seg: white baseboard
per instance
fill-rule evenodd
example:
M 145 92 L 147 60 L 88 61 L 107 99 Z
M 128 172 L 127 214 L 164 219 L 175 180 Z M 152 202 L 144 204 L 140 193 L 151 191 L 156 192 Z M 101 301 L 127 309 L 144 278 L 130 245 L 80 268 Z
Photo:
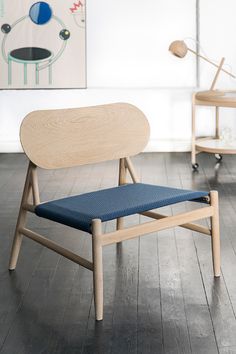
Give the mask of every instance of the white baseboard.
M 20 142 L 20 141 L 9 140 L 9 141 L 0 140 L 0 153 L 18 153 L 23 152 Z
M 187 152 L 191 151 L 191 143 L 190 139 L 188 140 L 184 140 L 178 139 L 180 140 L 174 139 L 151 139 L 148 144 L 144 151 L 145 152 Z
M 148 152 L 180 152 L 191 151 L 191 144 L 190 140 L 181 140 L 161 139 L 151 139 L 148 144 L 145 150 L 143 151 Z M 22 148 L 20 143 L 21 142 L 12 140 L 13 141 L 6 141 L 0 140 L 0 153 L 17 153 L 22 152 Z

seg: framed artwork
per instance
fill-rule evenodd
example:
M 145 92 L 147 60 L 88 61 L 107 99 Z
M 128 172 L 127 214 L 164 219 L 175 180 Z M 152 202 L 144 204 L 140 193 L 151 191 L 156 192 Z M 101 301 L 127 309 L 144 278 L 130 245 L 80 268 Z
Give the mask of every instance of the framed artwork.
M 86 5 L 85 0 L 47 0 L 43 1 L 27 0 L 0 0 L 0 43 L 1 47 L 0 60 L 0 89 L 25 89 L 86 88 Z

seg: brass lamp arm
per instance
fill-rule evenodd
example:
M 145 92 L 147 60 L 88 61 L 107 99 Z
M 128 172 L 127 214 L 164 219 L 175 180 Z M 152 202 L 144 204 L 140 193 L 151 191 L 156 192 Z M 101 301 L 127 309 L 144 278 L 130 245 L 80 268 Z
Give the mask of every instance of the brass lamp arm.
M 216 67 L 219 68 L 219 65 L 216 64 L 207 58 L 199 54 L 195 51 L 189 48 L 187 48 L 188 50 L 189 51 L 193 53 L 197 56 L 201 58 L 202 59 L 203 59 Z M 228 71 L 222 68 L 221 67 L 221 71 L 225 72 L 227 74 L 235 79 L 236 77 L 236 76 L 231 73 Z

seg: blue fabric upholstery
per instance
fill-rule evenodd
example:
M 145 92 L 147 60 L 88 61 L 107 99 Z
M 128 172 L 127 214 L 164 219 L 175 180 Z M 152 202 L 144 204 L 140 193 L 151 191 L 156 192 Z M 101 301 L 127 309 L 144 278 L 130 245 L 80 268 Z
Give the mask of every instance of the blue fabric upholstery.
M 205 202 L 203 197 L 208 196 L 208 192 L 186 190 L 159 186 L 139 183 L 134 184 L 128 184 L 116 187 L 65 198 L 44 203 L 37 206 L 35 212 L 38 216 L 52 220 L 65 225 L 91 233 L 91 223 L 93 219 L 98 218 L 104 221 L 112 220 L 121 217 L 173 204 L 180 202 L 193 200 L 201 202 Z

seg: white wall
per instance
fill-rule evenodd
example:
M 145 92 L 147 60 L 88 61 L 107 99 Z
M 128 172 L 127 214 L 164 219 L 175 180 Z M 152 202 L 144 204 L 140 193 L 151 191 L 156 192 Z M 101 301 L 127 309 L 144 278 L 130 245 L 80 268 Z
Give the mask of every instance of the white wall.
M 191 113 L 191 108 L 188 103 L 191 98 L 190 90 L 181 90 L 157 89 L 101 89 L 91 89 L 87 90 L 83 90 L 55 91 L 33 91 L 33 95 L 31 91 L 5 91 L 1 93 L 1 101 L 5 103 L 0 105 L 1 127 L 2 133 L 0 143 L 0 150 L 3 152 L 21 151 L 20 143 L 18 139 L 20 123 L 22 119 L 29 111 L 33 110 L 49 108 L 58 108 L 101 104 L 105 102 L 129 102 L 134 104 L 142 109 L 149 119 L 151 127 L 151 139 L 148 148 L 149 151 L 176 151 L 174 150 L 182 151 L 188 147 L 188 142 L 185 137 L 189 136 L 191 127 L 189 118 Z
M 207 56 L 217 63 L 219 63 L 222 57 L 225 57 L 225 63 L 224 68 L 236 75 L 236 49 L 235 40 L 236 24 L 235 20 L 236 6 L 236 0 L 204 0 L 200 2 L 200 40 L 202 48 L 205 50 Z M 236 110 L 229 108 L 220 108 L 220 125 L 221 131 L 226 127 L 230 128 L 232 132 L 232 136 L 236 137 Z M 200 84 L 202 88 L 209 88 L 211 82 L 215 74 L 215 68 L 204 61 L 200 61 Z M 212 109 L 201 108 L 199 111 L 199 133 L 202 133 L 211 131 L 213 115 L 211 113 Z M 221 72 L 218 80 L 217 81 L 216 88 L 221 89 L 236 89 L 236 80 Z
M 18 137 L 20 122 L 29 111 L 37 109 L 91 105 L 100 103 L 120 101 L 126 101 L 136 104 L 146 112 L 152 128 L 151 141 L 148 149 L 182 149 L 178 141 L 190 136 L 189 118 L 189 90 L 171 90 L 166 87 L 193 87 L 195 83 L 195 58 L 190 56 L 184 62 L 178 61 L 168 53 L 169 43 L 176 38 L 181 38 L 187 34 L 195 38 L 195 0 L 183 0 L 177 4 L 175 0 L 150 0 L 146 3 L 142 0 L 119 0 L 119 3 L 108 0 L 87 0 L 87 58 L 88 90 L 36 91 L 0 91 L 0 151 L 17 151 L 21 148 Z M 176 140 L 177 147 L 173 146 L 172 138 Z
M 195 59 L 190 56 L 187 60 L 178 62 L 168 53 L 168 47 L 173 38 L 184 38 L 187 32 L 189 36 L 195 37 L 196 23 L 196 0 L 183 0 L 179 1 L 171 0 L 121 0 L 117 1 L 105 0 L 88 0 L 88 22 L 87 26 L 88 34 L 88 87 L 120 87 L 124 88 L 167 87 L 190 87 L 195 85 Z
M 183 151 L 190 149 L 191 129 L 191 94 L 196 84 L 195 57 L 190 54 L 182 61 L 168 54 L 168 44 L 175 39 L 196 36 L 196 5 L 195 0 L 182 0 L 178 2 L 174 0 L 150 0 L 146 2 L 139 0 L 120 0 L 118 6 L 116 1 L 106 0 L 87 0 L 87 56 L 88 90 L 33 91 L 0 91 L 0 151 L 20 151 L 19 134 L 19 127 L 23 118 L 29 111 L 38 109 L 83 106 L 116 101 L 126 101 L 137 105 L 147 114 L 151 127 L 151 139 L 147 149 L 151 151 Z M 228 23 L 228 18 L 236 9 L 235 0 L 214 0 L 214 9 L 212 13 L 213 0 L 203 0 L 200 5 L 200 30 L 202 46 L 207 49 L 211 57 L 226 56 L 233 65 L 236 51 L 226 44 L 225 37 L 232 43 L 234 30 Z M 213 131 L 211 109 L 201 109 L 199 111 L 199 133 L 203 134 Z M 200 68 L 202 88 L 207 87 L 213 74 L 209 65 L 202 64 Z M 229 11 L 218 21 L 219 16 L 226 7 Z M 219 41 L 212 45 L 219 32 Z M 195 46 L 192 41 L 188 40 L 189 46 Z M 231 121 L 233 113 L 224 113 L 230 116 Z M 222 26 L 218 25 L 223 22 Z

